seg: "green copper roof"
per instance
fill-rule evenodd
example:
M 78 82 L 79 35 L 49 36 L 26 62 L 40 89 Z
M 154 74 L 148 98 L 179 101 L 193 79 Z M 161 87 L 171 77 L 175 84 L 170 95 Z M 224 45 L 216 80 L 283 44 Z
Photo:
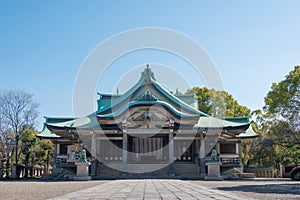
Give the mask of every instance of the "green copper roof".
M 88 129 L 99 128 L 100 126 L 98 121 L 97 120 L 95 113 L 93 113 L 85 117 L 79 118 L 72 120 L 67 121 L 58 123 L 46 123 L 46 126 L 51 126 L 65 128 L 73 128 Z
M 98 106 L 97 110 L 100 110 L 102 107 L 110 105 L 112 100 L 113 100 L 120 97 L 120 95 L 107 94 L 103 94 L 99 93 L 98 92 L 99 98 L 97 101 Z
M 48 139 L 46 138 L 51 139 L 60 138 L 60 136 L 59 136 L 54 133 L 52 133 L 44 124 L 43 130 L 36 135 L 38 138 L 43 138 Z
M 210 117 L 200 117 L 199 121 L 198 122 L 194 127 L 199 129 L 202 130 L 212 129 L 216 128 L 216 129 L 220 128 L 227 129 L 232 129 L 239 128 L 243 129 L 246 127 L 248 128 L 243 132 L 236 136 L 236 138 L 240 138 L 241 139 L 259 137 L 259 134 L 255 133 L 250 123 L 249 122 L 249 117 L 241 117 L 229 118 L 221 119 L 209 116 Z
M 205 130 L 205 129 L 214 128 L 232 128 L 244 126 L 249 126 L 249 122 L 245 123 L 240 123 L 227 120 L 223 119 L 216 118 L 214 117 L 209 116 L 207 117 L 200 117 L 197 124 L 194 127 Z
M 181 100 L 177 97 L 169 92 L 158 83 L 157 82 L 153 82 L 153 85 L 160 91 L 169 99 L 176 104 L 179 105 L 180 108 L 189 110 L 190 111 L 193 113 L 196 113 L 200 115 L 198 116 L 208 116 L 208 115 L 192 107 L 186 103 Z
M 43 117 L 47 120 L 44 121 L 47 123 L 57 123 L 64 122 L 72 120 L 76 119 L 75 118 L 69 117 L 64 118 L 50 117 Z
M 195 114 L 194 115 L 190 114 L 183 113 L 175 109 L 174 107 L 167 103 L 162 101 L 142 101 L 138 100 L 140 101 L 134 101 L 127 104 L 114 112 L 107 114 L 101 115 L 97 115 L 98 117 L 103 118 L 113 118 L 117 117 L 128 110 L 128 108 L 133 107 L 131 106 L 146 105 L 151 105 L 149 106 L 155 105 L 159 105 L 164 107 L 170 111 L 172 112 L 178 117 L 199 117 L 199 115 Z
M 74 118 L 61 118 L 49 117 L 45 117 L 44 116 L 45 120 L 44 126 L 42 131 L 37 134 L 37 137 L 41 138 L 52 139 L 60 138 L 60 136 L 52 132 L 47 128 L 46 124 L 48 123 L 57 124 L 55 123 L 60 123 L 72 120 L 74 120 Z
M 225 120 L 233 122 L 242 123 L 249 123 L 249 117 L 247 116 L 245 117 L 239 117 L 225 118 Z
M 97 114 L 100 115 L 110 114 L 114 110 L 118 110 L 129 105 L 125 104 L 139 100 L 146 92 L 149 92 L 156 97 L 158 101 L 164 101 L 175 109 L 172 110 L 177 110 L 177 113 L 182 114 L 187 116 L 190 115 L 207 116 L 206 114 L 192 107 L 168 91 L 164 88 L 158 83 L 156 81 L 153 73 L 148 66 L 142 73 L 140 80 L 130 89 L 124 94 L 118 98 L 111 100 L 111 103 L 98 109 Z
M 243 132 L 236 136 L 236 138 L 242 138 L 240 139 L 246 138 L 250 138 L 259 137 L 259 134 L 255 133 L 254 130 L 253 131 L 251 124 L 248 129 L 244 132 Z
M 175 94 L 177 93 L 173 94 L 182 101 L 190 105 L 197 102 L 195 94 Z

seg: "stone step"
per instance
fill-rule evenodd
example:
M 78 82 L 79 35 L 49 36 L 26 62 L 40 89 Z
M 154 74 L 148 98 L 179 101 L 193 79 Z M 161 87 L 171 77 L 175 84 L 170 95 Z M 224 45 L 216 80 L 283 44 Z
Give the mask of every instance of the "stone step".
M 192 163 L 186 164 L 183 163 L 177 164 L 175 162 L 174 167 L 175 175 L 178 176 L 198 176 L 199 174 L 199 169 L 197 165 Z
M 168 176 L 169 174 L 169 166 L 165 166 L 165 164 L 128 164 L 127 167 L 128 171 L 127 175 L 130 176 Z M 175 175 L 178 176 L 199 176 L 199 169 L 197 165 L 193 163 L 182 163 L 178 164 L 174 164 Z M 123 174 L 125 174 L 117 170 L 122 168 L 122 164 L 112 164 L 110 165 L 114 168 L 111 168 L 103 164 L 98 165 L 98 172 L 97 176 L 118 176 Z M 154 170 L 157 169 L 159 170 Z

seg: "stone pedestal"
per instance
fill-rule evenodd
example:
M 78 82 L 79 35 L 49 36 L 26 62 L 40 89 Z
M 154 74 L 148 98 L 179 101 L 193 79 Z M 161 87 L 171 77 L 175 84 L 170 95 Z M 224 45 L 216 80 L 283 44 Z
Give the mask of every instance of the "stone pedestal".
M 13 165 L 12 168 L 12 179 L 16 179 L 20 177 L 17 176 L 17 169 L 16 165 Z
M 208 168 L 208 174 L 209 175 L 205 176 L 205 180 L 223 180 L 223 178 L 224 177 L 220 176 L 220 167 L 221 163 L 219 162 L 207 162 L 206 164 Z
M 77 171 L 76 176 L 72 179 L 79 181 L 86 181 L 91 180 L 91 177 L 89 175 L 89 168 L 90 162 L 78 162 L 74 164 L 77 166 Z

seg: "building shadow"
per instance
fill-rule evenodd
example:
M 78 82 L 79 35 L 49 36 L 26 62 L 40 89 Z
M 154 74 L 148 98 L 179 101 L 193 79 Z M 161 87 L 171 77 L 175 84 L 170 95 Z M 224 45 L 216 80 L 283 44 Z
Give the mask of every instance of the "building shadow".
M 255 185 L 245 185 L 229 187 L 218 187 L 219 190 L 228 191 L 235 191 L 250 192 L 268 194 L 283 194 L 300 195 L 300 184 L 294 183 L 296 184 L 275 184 Z

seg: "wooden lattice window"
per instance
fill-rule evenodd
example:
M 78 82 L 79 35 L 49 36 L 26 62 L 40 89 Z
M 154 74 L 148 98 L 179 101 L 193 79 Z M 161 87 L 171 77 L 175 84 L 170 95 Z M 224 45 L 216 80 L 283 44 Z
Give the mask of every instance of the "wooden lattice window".
M 223 154 L 235 154 L 236 152 L 236 144 L 234 143 L 223 143 L 225 144 L 220 144 L 220 153 Z

